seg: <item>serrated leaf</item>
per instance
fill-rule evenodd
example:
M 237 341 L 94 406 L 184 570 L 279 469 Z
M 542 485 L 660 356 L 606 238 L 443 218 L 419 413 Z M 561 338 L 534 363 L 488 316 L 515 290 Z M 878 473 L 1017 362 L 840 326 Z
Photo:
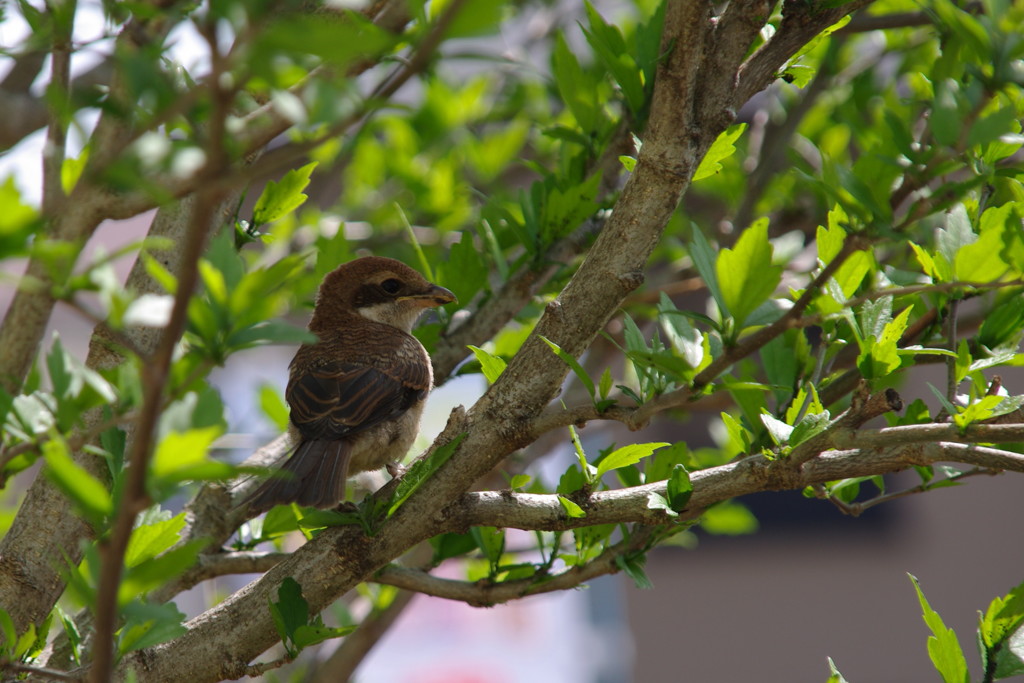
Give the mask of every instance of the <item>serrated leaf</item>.
M 968 282 L 988 282 L 997 281 L 1009 270 L 1010 266 L 1003 258 L 1004 234 L 1004 226 L 992 226 L 987 229 L 983 230 L 976 240 L 959 248 L 954 259 L 954 271 L 956 279 Z
M 772 264 L 772 247 L 767 234 L 768 220 L 758 220 L 742 234 L 732 249 L 722 249 L 718 255 L 715 270 L 721 292 L 728 310 L 736 321 L 737 328 L 741 328 L 743 323 L 752 312 L 771 296 L 781 280 L 782 267 Z
M 915 576 L 909 575 L 922 607 L 922 615 L 926 624 L 932 633 L 927 642 L 927 648 L 933 664 L 945 683 L 971 683 L 964 654 L 954 631 L 946 627 L 941 618 L 931 607 L 925 597 Z
M 275 221 L 293 211 L 304 203 L 308 197 L 302 191 L 308 186 L 313 169 L 317 166 L 317 162 L 312 162 L 302 167 L 288 171 L 279 182 L 269 181 L 260 196 L 257 200 L 253 210 L 253 225 L 258 226 Z
M 490 270 L 483 250 L 477 248 L 470 233 L 463 231 L 459 240 L 449 247 L 447 261 L 437 268 L 437 282 L 452 291 L 460 302 L 467 305 L 478 293 L 487 290 L 487 281 Z
M 718 173 L 722 167 L 722 161 L 735 153 L 735 143 L 747 127 L 747 123 L 740 123 L 727 129 L 718 136 L 707 152 L 694 173 L 692 180 L 694 182 Z
M 269 600 L 269 606 L 274 623 L 278 633 L 286 647 L 292 654 L 297 654 L 297 650 L 292 646 L 295 634 L 299 627 L 308 625 L 310 616 L 308 603 L 302 595 L 301 587 L 293 577 L 284 577 L 278 591 L 278 601 Z
M 479 347 L 471 345 L 467 345 L 481 365 L 481 370 L 489 384 L 493 384 L 498 378 L 504 370 L 507 364 L 505 360 L 499 356 L 493 354 Z

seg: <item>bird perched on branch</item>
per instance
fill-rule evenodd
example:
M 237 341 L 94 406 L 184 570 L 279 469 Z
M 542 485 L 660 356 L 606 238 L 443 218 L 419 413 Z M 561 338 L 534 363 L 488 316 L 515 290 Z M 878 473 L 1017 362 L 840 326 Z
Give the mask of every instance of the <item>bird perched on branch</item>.
M 417 434 L 424 401 L 433 383 L 431 360 L 420 342 L 409 333 L 424 310 L 457 301 L 451 291 L 427 281 L 418 272 L 393 258 L 365 257 L 344 264 L 326 275 L 320 287 L 309 328 L 318 338 L 318 343 L 302 345 L 291 362 L 285 401 L 290 405 L 290 430 L 299 443 L 290 459 L 248 498 L 249 512 L 257 515 L 277 504 L 294 503 L 328 509 L 343 500 L 347 476 L 401 460 Z

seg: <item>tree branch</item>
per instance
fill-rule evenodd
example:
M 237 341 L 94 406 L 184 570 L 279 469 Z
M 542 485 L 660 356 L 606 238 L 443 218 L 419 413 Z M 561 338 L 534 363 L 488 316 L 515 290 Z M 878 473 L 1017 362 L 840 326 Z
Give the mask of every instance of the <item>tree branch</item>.
M 785 0 L 783 4 L 783 20 L 777 32 L 745 61 L 739 71 L 737 89 L 735 101 L 740 105 L 746 102 L 756 93 L 768 86 L 777 76 L 778 72 L 793 55 L 811 39 L 844 17 L 871 4 L 872 0 L 855 0 L 836 7 L 828 8 L 804 3 L 797 0 Z
M 484 580 L 472 582 L 447 579 L 434 576 L 425 571 L 393 565 L 381 569 L 373 578 L 376 582 L 401 588 L 408 591 L 461 602 L 476 607 L 489 607 L 528 596 L 571 589 L 595 578 L 620 571 L 616 558 L 638 549 L 638 540 L 632 537 L 608 547 L 597 557 L 585 563 L 554 574 L 509 581 L 491 582 Z M 640 537 L 646 540 L 647 534 L 640 532 Z

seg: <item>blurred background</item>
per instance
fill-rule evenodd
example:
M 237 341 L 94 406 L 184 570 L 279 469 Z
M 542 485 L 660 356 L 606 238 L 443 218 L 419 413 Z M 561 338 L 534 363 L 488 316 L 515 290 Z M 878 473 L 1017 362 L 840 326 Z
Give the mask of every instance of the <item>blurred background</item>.
M 908 573 L 917 576 L 931 604 L 960 636 L 973 671 L 979 666 L 972 642 L 978 611 L 1021 580 L 1024 563 L 1021 480 L 1008 476 L 971 478 L 965 485 L 895 500 L 855 518 L 844 516 L 828 503 L 804 498 L 799 492 L 765 493 L 744 500 L 758 521 L 748 534 L 687 536 L 689 547 L 663 547 L 651 553 L 645 570 L 654 587 L 640 590 L 627 576 L 607 576 L 578 591 L 529 598 L 512 605 L 481 609 L 433 598 L 417 597 L 359 669 L 357 679 L 365 683 L 646 683 L 652 681 L 825 681 L 829 656 L 851 683 L 879 683 L 935 680 L 926 649 L 927 632 Z M 253 398 L 265 383 L 283 392 L 293 348 L 273 347 L 238 353 L 213 378 L 226 403 L 232 450 L 243 455 L 276 436 Z M 533 48 L 579 8 L 579 2 L 538 3 L 536 11 L 503 28 L 498 41 L 462 41 L 461 47 L 478 55 L 485 48 L 519 60 L 517 69 L 547 70 L 548 54 Z M 453 406 L 470 405 L 485 387 L 480 375 L 451 380 L 431 396 L 421 441 L 424 445 L 439 431 Z M 686 441 L 693 448 L 711 444 L 707 414 L 657 421 L 644 435 L 647 440 Z M 0 159 L 0 178 L 13 173 L 27 196 L 39 185 L 38 150 L 43 138 L 39 135 Z M 50 324 L 73 354 L 83 358 L 93 324 L 61 305 Z M 151 215 L 102 227 L 89 247 L 111 252 L 144 236 Z M 191 617 L 247 577 L 205 583 L 178 599 L 178 606 Z M 906 402 L 928 395 L 925 382 L 942 385 L 942 371 L 920 367 L 909 386 L 897 387 Z M 332 207 L 347 178 L 339 174 L 309 191 L 314 203 Z M 6 504 L 0 523 L 6 529 L 16 497 L 36 471 L 32 468 L 3 493 Z M 567 438 L 537 465 L 560 471 L 573 455 Z M 581 435 L 595 449 L 617 439 L 615 429 L 591 424 Z M 745 116 L 769 118 L 781 98 L 763 101 Z M 695 214 L 724 198 L 688 197 Z M 821 217 L 813 211 L 790 219 L 791 228 Z M 594 3 L 605 16 L 615 16 L 617 2 Z M 479 62 L 466 60 L 467 73 L 487 74 Z M 890 481 L 892 487 L 917 484 L 915 476 Z M 10 301 L 11 287 L 0 289 L 0 310 Z M 2 264 L 7 275 L 17 274 L 22 265 L 12 262 Z M 116 264 L 123 278 L 131 262 L 124 258 Z M 189 50 L 188 35 L 176 36 L 183 51 Z M 19 29 L 4 25 L 5 41 Z M 1003 377 L 1008 387 L 1021 377 Z M 305 324 L 301 310 L 292 321 Z

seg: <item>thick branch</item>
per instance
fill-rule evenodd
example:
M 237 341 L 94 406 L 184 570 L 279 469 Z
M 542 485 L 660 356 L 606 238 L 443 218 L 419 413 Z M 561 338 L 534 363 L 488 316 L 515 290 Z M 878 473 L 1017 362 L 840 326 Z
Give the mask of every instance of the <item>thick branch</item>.
M 678 519 L 687 520 L 697 517 L 709 506 L 722 501 L 761 491 L 792 490 L 845 478 L 878 475 L 900 471 L 915 465 L 931 465 L 942 462 L 962 463 L 994 470 L 1024 472 L 1024 455 L 1004 450 L 961 443 L 905 443 L 887 446 L 828 451 L 797 468 L 785 458 L 769 460 L 759 454 L 737 462 L 691 473 L 693 494 Z M 667 524 L 676 521 L 662 510 L 647 508 L 650 494 L 667 495 L 666 483 L 662 481 L 629 488 L 596 492 L 578 502 L 587 514 L 581 518 L 569 518 L 557 495 L 531 494 L 503 491 L 468 492 L 444 512 L 443 530 L 458 531 L 477 526 L 557 531 L 609 523 Z

